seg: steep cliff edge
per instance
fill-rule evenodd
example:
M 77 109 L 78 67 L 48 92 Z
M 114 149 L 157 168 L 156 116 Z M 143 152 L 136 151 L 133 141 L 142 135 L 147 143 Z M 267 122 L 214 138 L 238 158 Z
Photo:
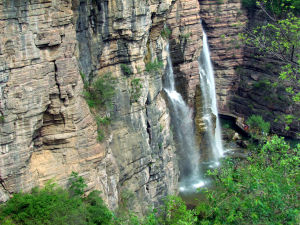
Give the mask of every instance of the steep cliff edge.
M 146 210 L 145 204 L 158 203 L 162 196 L 176 192 L 178 175 L 174 144 L 170 127 L 170 116 L 161 91 L 163 70 L 152 72 L 145 71 L 145 55 L 149 54 L 149 45 L 154 46 L 153 56 L 159 60 L 165 60 L 164 46 L 167 42 L 159 36 L 166 16 L 173 2 L 169 1 L 160 2 L 126 1 L 36 1 L 32 2 L 15 0 L 0 2 L 0 25 L 1 29 L 0 48 L 0 108 L 3 118 L 0 125 L 0 147 L 1 201 L 6 200 L 10 194 L 20 190 L 28 191 L 34 186 L 43 184 L 51 178 L 62 185 L 66 185 L 71 171 L 76 171 L 87 180 L 89 190 L 97 189 L 102 191 L 102 196 L 111 208 L 116 208 L 122 197 L 122 192 L 129 190 L 135 194 L 133 208 L 138 211 Z M 113 101 L 114 108 L 109 111 L 112 121 L 110 131 L 103 142 L 97 142 L 97 125 L 82 95 L 83 87 L 80 70 L 92 79 L 108 71 L 116 78 L 116 95 Z M 136 78 L 142 79 L 141 95 L 136 102 L 130 102 L 131 81 Z M 128 77 L 124 76 L 120 64 L 126 64 L 134 73 Z
M 268 71 L 271 62 L 257 61 L 238 39 L 238 35 L 247 24 L 246 12 L 242 8 L 240 0 L 209 1 L 205 0 L 153 0 L 149 1 L 129 0 L 98 1 L 94 0 L 41 0 L 33 1 L 5 0 L 0 2 L 0 149 L 0 201 L 6 201 L 11 194 L 20 190 L 27 191 L 52 179 L 61 185 L 65 186 L 72 171 L 78 172 L 88 183 L 88 191 L 95 189 L 102 191 L 102 197 L 113 210 L 130 191 L 135 198 L 130 199 L 134 211 L 143 212 L 148 209 L 143 205 L 158 205 L 164 195 L 177 193 L 179 174 L 168 106 L 163 89 L 163 80 L 167 54 L 165 47 L 169 41 L 177 88 L 193 111 L 198 144 L 202 144 L 204 127 L 203 119 L 202 99 L 199 83 L 198 59 L 202 48 L 202 27 L 200 19 L 208 35 L 216 74 L 216 84 L 219 106 L 221 113 L 244 117 L 254 114 L 262 114 L 271 121 L 280 115 L 297 112 L 297 108 L 289 107 L 283 108 L 280 104 L 274 105 L 271 99 L 263 99 L 256 85 L 264 77 L 272 79 Z M 84 85 L 80 74 L 85 74 L 87 80 L 91 82 L 108 73 L 114 78 L 115 93 L 111 108 L 100 111 L 101 115 L 109 115 L 111 123 L 105 131 L 104 141 L 98 142 L 97 138 L 99 130 L 95 118 L 98 112 L 90 109 L 83 95 Z M 299 129 L 299 121 L 287 132 L 281 124 L 275 126 L 274 130 L 282 134 L 293 136 Z M 135 95 L 137 88 L 139 93 Z

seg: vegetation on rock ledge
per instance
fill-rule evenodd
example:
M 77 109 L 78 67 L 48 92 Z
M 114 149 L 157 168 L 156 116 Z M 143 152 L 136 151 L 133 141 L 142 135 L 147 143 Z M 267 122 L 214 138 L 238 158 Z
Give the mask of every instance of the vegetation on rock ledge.
M 98 135 L 97 140 L 101 142 L 104 139 L 105 135 L 104 131 L 106 127 L 110 122 L 110 117 L 106 115 L 102 116 L 99 115 L 101 110 L 102 114 L 112 106 L 112 100 L 115 95 L 115 79 L 111 77 L 111 73 L 107 73 L 97 78 L 91 83 L 86 80 L 86 76 L 81 72 L 81 76 L 84 83 L 84 90 L 83 94 L 86 101 L 92 112 L 95 117 L 97 125 L 97 131 Z
M 173 225 L 184 224 L 188 225 L 197 224 L 205 225 L 216 224 L 270 224 L 299 224 L 300 220 L 299 189 L 300 176 L 298 166 L 300 162 L 300 145 L 292 149 L 281 137 L 273 136 L 264 144 L 252 149 L 252 153 L 246 160 L 242 161 L 236 159 L 226 160 L 222 168 L 212 170 L 208 173 L 216 180 L 215 190 L 207 190 L 205 194 L 206 198 L 193 210 L 188 209 L 180 197 L 172 196 L 167 197 L 164 204 L 159 208 L 150 211 L 148 215 L 142 218 L 127 209 L 120 208 L 116 213 L 109 211 L 97 191 L 91 192 L 86 198 L 82 194 L 86 186 L 82 177 L 78 177 L 78 173 L 72 173 L 69 189 L 65 190 L 52 183 L 48 183 L 44 188 L 34 188 L 31 193 L 17 193 L 4 205 L 0 209 L 0 219 L 2 224 L 10 225 L 23 224 L 47 224 L 51 225 L 70 224 L 101 224 L 108 225 L 113 224 L 126 225 Z M 123 207 L 131 203 L 127 200 L 131 194 L 126 194 L 125 203 L 120 204 Z

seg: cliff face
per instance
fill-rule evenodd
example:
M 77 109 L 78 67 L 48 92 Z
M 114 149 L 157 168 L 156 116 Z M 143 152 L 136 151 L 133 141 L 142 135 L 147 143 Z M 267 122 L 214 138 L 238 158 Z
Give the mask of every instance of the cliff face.
M 177 188 L 178 174 L 174 143 L 170 127 L 170 116 L 162 92 L 162 81 L 163 71 L 145 71 L 145 64 L 155 60 L 165 61 L 166 57 L 164 50 L 166 42 L 160 35 L 168 12 L 173 3 L 172 1 L 154 1 L 150 3 L 143 1 L 116 1 L 100 2 L 78 1 L 77 6 L 77 37 L 79 49 L 79 64 L 83 71 L 91 78 L 109 71 L 117 78 L 117 92 L 113 108 L 110 112 L 112 119 L 109 147 L 116 160 L 119 178 L 120 195 L 122 199 L 122 192 L 128 190 L 134 193 L 137 197 L 133 199 L 137 211 L 147 210 L 143 205 L 153 202 L 165 195 L 175 193 Z M 141 95 L 136 102 L 131 102 L 132 79 L 140 79 L 142 86 Z M 132 74 L 126 74 L 120 68 L 124 65 L 131 70 Z
M 222 1 L 214 1 L 202 0 L 200 2 L 201 8 L 200 12 L 204 27 L 208 35 L 212 61 L 214 65 L 216 86 L 216 90 L 218 98 L 219 112 L 230 112 L 228 101 L 237 88 L 239 77 L 235 70 L 236 67 L 242 64 L 244 55 L 243 44 L 239 42 L 238 35 L 245 28 L 247 20 L 245 13 L 242 9 L 241 0 L 236 0 L 232 1 L 228 0 Z
M 1 61 L 1 89 L 0 93 L 1 111 L 4 118 L 0 126 L 0 144 L 1 154 L 0 171 L 3 182 L 1 189 L 1 200 L 7 199 L 10 193 L 22 190 L 27 191 L 37 185 L 41 185 L 51 178 L 62 185 L 66 185 L 69 174 L 73 171 L 77 171 L 87 179 L 90 188 L 96 187 L 104 191 L 106 199 L 110 199 L 111 205 L 116 205 L 118 173 L 114 168 L 114 160 L 105 144 L 101 144 L 96 142 L 97 130 L 96 124 L 85 101 L 82 97 L 83 85 L 79 74 L 78 63 L 76 57 L 77 46 L 76 35 L 76 28 L 73 23 L 73 13 L 70 1 L 37 1 L 33 2 L 25 1 L 4 1 L 0 4 L 1 26 Z
M 259 18 L 258 14 L 248 13 L 243 8 L 240 0 L 231 0 L 217 1 L 199 0 L 200 6 L 200 14 L 209 39 L 212 60 L 214 64 L 217 95 L 218 99 L 219 113 L 247 119 L 250 115 L 261 115 L 267 121 L 271 122 L 271 130 L 277 134 L 291 137 L 298 138 L 297 133 L 300 127 L 299 121 L 295 118 L 288 131 L 285 129 L 286 123 L 284 118 L 288 115 L 293 115 L 299 119 L 299 105 L 291 101 L 291 97 L 285 92 L 285 85 L 283 81 L 278 80 L 279 68 L 280 63 L 270 57 L 261 57 L 260 53 L 247 48 L 238 38 L 238 34 L 245 31 L 246 28 L 260 24 Z M 271 84 L 277 81 L 280 85 L 276 87 Z
M 172 5 L 172 1 L 125 1 L 71 1 L 67 0 L 55 1 L 25 1 L 9 0 L 0 2 L 0 25 L 1 29 L 0 48 L 0 109 L 3 120 L 0 125 L 0 147 L 1 151 L 0 172 L 2 180 L 0 190 L 1 201 L 6 200 L 11 193 L 22 190 L 27 192 L 34 186 L 43 184 L 50 178 L 65 186 L 71 171 L 76 171 L 87 180 L 89 190 L 96 189 L 101 190 L 104 200 L 114 209 L 122 197 L 122 193 L 128 189 L 135 194 L 133 207 L 138 211 L 147 210 L 141 205 L 157 203 L 162 196 L 176 192 L 178 175 L 174 143 L 170 127 L 170 117 L 162 92 L 162 70 L 150 73 L 145 71 L 145 55 L 149 54 L 149 46 L 156 50 L 152 53 L 153 57 L 164 61 L 166 57 L 164 50 L 166 41 L 159 36 L 166 16 Z M 112 122 L 110 129 L 102 143 L 97 142 L 97 125 L 82 95 L 83 87 L 80 70 L 91 79 L 109 71 L 117 81 L 116 86 L 117 92 L 113 102 L 114 107 L 110 111 Z M 142 82 L 141 97 L 134 103 L 130 102 L 131 79 L 140 78 Z M 128 77 L 124 76 L 120 68 L 121 63 L 129 65 L 134 74 Z
M 290 112 L 280 108 L 274 109 L 257 95 L 257 89 L 247 87 L 268 74 L 256 65 L 251 52 L 244 48 L 237 38 L 247 21 L 246 12 L 242 10 L 240 0 L 223 1 L 193 0 L 153 0 L 149 1 L 127 0 L 96 1 L 92 0 L 39 0 L 33 1 L 5 0 L 0 2 L 0 174 L 0 201 L 5 201 L 13 193 L 21 190 L 26 191 L 51 179 L 63 186 L 67 185 L 69 175 L 74 170 L 88 182 L 88 191 L 95 189 L 102 191 L 102 196 L 111 208 L 116 208 L 119 202 L 131 191 L 135 196 L 131 201 L 133 210 L 142 212 L 146 209 L 145 205 L 157 205 L 163 196 L 176 193 L 179 174 L 167 103 L 162 87 L 167 54 L 165 47 L 169 41 L 177 88 L 194 111 L 195 127 L 199 146 L 203 140 L 202 100 L 199 82 L 198 60 L 202 47 L 202 28 L 200 18 L 208 35 L 216 76 L 216 83 L 220 112 L 245 117 L 255 113 L 264 113 L 270 109 L 275 110 L 272 115 Z M 87 80 L 92 81 L 108 73 L 115 79 L 115 95 L 112 103 L 113 107 L 105 111 L 97 112 L 90 110 L 83 96 L 84 87 L 80 73 L 85 75 Z M 111 116 L 111 124 L 104 129 L 105 137 L 102 142 L 97 142 L 97 125 L 94 117 L 98 113 Z M 141 85 L 139 95 L 133 99 L 134 83 L 137 79 Z M 164 67 L 153 70 L 145 67 L 162 60 Z M 248 73 L 242 74 L 240 67 L 248 69 Z M 291 130 L 295 132 L 300 126 L 296 124 Z M 282 130 L 281 124 L 277 130 Z

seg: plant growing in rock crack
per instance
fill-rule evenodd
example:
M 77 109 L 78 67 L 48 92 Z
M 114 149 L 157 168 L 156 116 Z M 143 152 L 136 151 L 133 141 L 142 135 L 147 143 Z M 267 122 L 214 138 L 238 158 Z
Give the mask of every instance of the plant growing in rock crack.
M 101 142 L 104 140 L 105 135 L 105 131 L 110 122 L 110 117 L 106 115 L 102 117 L 98 114 L 101 112 L 102 116 L 104 112 L 112 107 L 112 100 L 115 95 L 115 78 L 111 78 L 111 73 L 107 73 L 97 78 L 90 84 L 87 82 L 86 77 L 82 72 L 81 74 L 84 84 L 84 91 L 83 95 L 87 102 L 87 103 L 91 109 L 91 111 L 94 116 L 96 120 L 97 126 L 97 140 Z
M 171 35 L 172 31 L 166 26 L 162 29 L 161 34 L 161 36 L 165 39 L 169 39 Z
M 188 41 L 190 37 L 192 34 L 191 32 L 187 33 L 180 34 L 180 38 L 184 40 L 184 41 Z
M 161 61 L 156 60 L 153 62 L 148 62 L 146 65 L 146 71 L 151 73 L 156 72 L 163 68 L 163 62 Z
M 141 80 L 140 78 L 134 78 L 131 82 L 130 99 L 131 103 L 136 102 L 137 102 L 140 97 L 142 93 L 141 91 L 143 86 L 142 87 Z
M 85 85 L 84 96 L 90 108 L 98 108 L 98 109 L 102 108 L 107 109 L 111 107 L 112 105 L 112 100 L 115 94 L 115 86 L 114 88 L 115 79 L 111 77 L 111 73 L 105 73 L 105 74 L 97 78 L 89 85 Z
M 164 128 L 162 124 L 160 124 L 160 132 L 162 132 Z
M 105 132 L 103 131 L 107 130 L 107 126 L 111 123 L 111 118 L 107 116 L 102 117 L 98 115 L 94 118 L 96 119 L 97 127 L 97 139 L 99 142 L 103 141 L 105 137 Z
M 122 212 L 127 211 L 129 210 L 129 206 L 131 202 L 132 201 L 133 201 L 135 196 L 133 192 L 127 189 L 125 189 L 121 191 L 120 198 L 120 207 L 119 211 Z
M 83 177 L 79 176 L 77 172 L 72 171 L 71 175 L 69 179 L 70 187 L 70 192 L 72 196 L 82 196 L 84 194 L 84 190 L 87 186 L 87 185 L 84 180 Z
M 131 67 L 125 64 L 121 64 L 121 69 L 124 75 L 128 77 L 133 74 L 132 69 L 130 68 Z

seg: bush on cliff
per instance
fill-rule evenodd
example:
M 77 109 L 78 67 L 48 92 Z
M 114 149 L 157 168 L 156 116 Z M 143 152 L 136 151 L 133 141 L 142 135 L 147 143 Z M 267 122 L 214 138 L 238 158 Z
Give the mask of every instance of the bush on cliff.
M 112 78 L 111 73 L 107 73 L 95 79 L 92 83 L 88 84 L 85 80 L 85 76 L 81 75 L 83 80 L 85 85 L 84 84 L 85 89 L 83 94 L 90 108 L 102 108 L 106 109 L 111 107 L 112 103 L 112 100 L 115 94 L 115 80 L 116 79 Z
M 111 224 L 113 214 L 108 210 L 103 201 L 99 196 L 99 192 L 95 191 L 91 192 L 87 197 L 80 197 L 83 193 L 82 191 L 85 186 L 84 180 L 75 173 L 72 173 L 70 189 L 65 190 L 53 183 L 48 183 L 42 188 L 37 187 L 32 189 L 31 193 L 17 193 L 4 205 L 0 209 L 0 224 L 4 224 L 11 225 L 15 224 L 36 225 L 58 225 L 75 224 L 90 225 Z
M 299 224 L 300 220 L 299 187 L 300 177 L 298 165 L 300 164 L 300 143 L 296 148 L 292 148 L 280 137 L 274 136 L 262 146 L 255 151 L 245 160 L 226 160 L 222 168 L 216 169 L 209 172 L 215 181 L 215 188 L 206 192 L 204 200 L 193 210 L 188 209 L 181 198 L 174 196 L 168 197 L 163 205 L 159 208 L 150 212 L 146 217 L 140 217 L 128 209 L 125 217 L 119 218 L 109 211 L 100 197 L 98 192 L 94 191 L 86 197 L 82 197 L 85 186 L 84 180 L 75 173 L 72 173 L 69 189 L 65 190 L 52 183 L 48 183 L 44 188 L 34 188 L 31 193 L 17 193 L 4 205 L 0 209 L 0 223 L 6 225 L 27 224 L 25 225 L 41 224 L 58 225 L 67 224 L 128 225 L 174 225 L 183 224 L 188 225 L 199 224 L 203 225 L 218 224 L 243 224 L 247 225 L 254 224 Z
M 269 134 L 270 128 L 270 123 L 263 120 L 262 116 L 258 115 L 252 115 L 248 118 L 247 123 L 250 127 L 249 131 L 252 138 L 259 139 L 263 139 Z

